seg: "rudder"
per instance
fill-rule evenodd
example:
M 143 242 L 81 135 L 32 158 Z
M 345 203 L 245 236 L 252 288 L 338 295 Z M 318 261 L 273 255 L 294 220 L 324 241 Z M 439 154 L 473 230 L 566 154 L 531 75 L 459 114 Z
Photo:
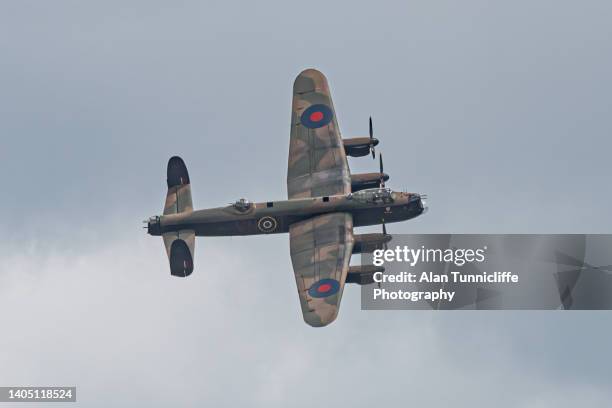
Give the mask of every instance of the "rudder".
M 163 234 L 164 243 L 169 260 L 171 275 L 179 277 L 188 277 L 193 271 L 194 265 L 193 260 L 195 241 L 195 234 L 193 230 L 179 230 L 181 231 L 167 233 Z
M 174 214 L 189 211 L 193 211 L 193 208 L 189 175 L 184 161 L 179 156 L 174 156 L 169 159 L 167 170 L 167 183 L 168 189 L 163 215 Z

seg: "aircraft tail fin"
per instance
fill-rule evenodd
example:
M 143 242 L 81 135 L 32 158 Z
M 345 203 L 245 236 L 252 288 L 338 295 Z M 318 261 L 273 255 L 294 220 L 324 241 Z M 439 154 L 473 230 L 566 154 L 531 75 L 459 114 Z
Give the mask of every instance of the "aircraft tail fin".
M 163 214 L 166 215 L 179 213 L 193 210 L 190 181 L 188 172 L 184 162 L 179 156 L 174 156 L 169 159 L 167 170 L 167 183 L 168 189 Z
M 174 156 L 169 159 L 167 170 L 167 182 L 168 190 L 164 207 L 163 215 L 169 215 L 193 211 L 191 189 L 189 175 L 184 161 L 179 156 Z M 171 273 L 174 276 L 185 277 L 190 275 L 193 270 L 193 263 L 195 240 L 195 231 L 186 229 L 182 230 L 164 233 L 163 238 L 169 260 Z
M 179 230 L 181 231 L 164 233 L 163 238 L 170 265 L 171 275 L 179 277 L 188 277 L 193 271 L 193 259 L 195 243 L 195 232 L 192 230 Z

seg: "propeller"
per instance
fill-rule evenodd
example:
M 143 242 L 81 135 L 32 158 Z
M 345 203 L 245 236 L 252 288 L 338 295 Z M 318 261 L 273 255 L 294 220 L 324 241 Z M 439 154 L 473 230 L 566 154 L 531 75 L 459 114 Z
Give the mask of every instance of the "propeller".
M 386 236 L 388 235 L 387 232 L 384 218 L 382 218 L 382 231 L 384 236 Z M 389 249 L 388 248 L 386 240 L 383 244 L 385 250 Z
M 375 147 L 373 141 L 373 129 L 372 118 L 370 115 L 369 120 L 369 130 L 370 144 L 370 148 L 373 160 L 374 158 L 375 160 Z
M 382 231 L 384 236 L 388 236 L 387 232 L 384 217 L 382 219 Z M 383 243 L 383 247 L 385 251 L 389 248 L 388 247 L 386 240 Z M 381 284 L 379 281 L 378 283 L 378 287 L 380 290 L 381 286 Z
M 385 186 L 384 173 L 383 162 L 382 153 L 379 153 L 379 159 L 380 177 L 380 181 L 379 186 L 380 188 L 384 188 Z
M 383 235 L 387 235 L 387 232 L 384 218 L 382 218 L 382 229 Z

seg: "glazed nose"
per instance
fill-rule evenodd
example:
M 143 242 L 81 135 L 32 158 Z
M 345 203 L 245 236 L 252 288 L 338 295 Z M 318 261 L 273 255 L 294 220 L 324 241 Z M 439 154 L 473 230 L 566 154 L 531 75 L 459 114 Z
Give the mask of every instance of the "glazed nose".
M 425 194 L 420 194 L 419 197 L 419 206 L 421 210 L 422 213 L 427 211 L 428 208 L 425 200 L 427 199 L 427 195 Z
M 422 194 L 414 193 L 410 199 L 410 204 L 411 202 L 412 206 L 417 208 L 422 211 L 423 211 L 427 208 L 425 200 L 428 197 L 424 194 Z

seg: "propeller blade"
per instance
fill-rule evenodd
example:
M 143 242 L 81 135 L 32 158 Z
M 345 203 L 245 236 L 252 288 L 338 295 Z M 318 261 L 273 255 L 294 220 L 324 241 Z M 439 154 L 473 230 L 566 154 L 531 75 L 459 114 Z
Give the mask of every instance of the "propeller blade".
M 382 218 L 382 227 L 383 235 L 386 236 L 388 235 L 387 232 L 384 218 Z M 383 247 L 386 251 L 388 248 L 386 240 L 383 244 Z
M 383 162 L 382 153 L 379 153 L 379 159 L 380 177 L 380 188 L 384 188 L 385 187 L 384 172 Z
M 383 235 L 387 236 L 387 234 L 384 217 L 382 219 L 382 227 Z M 388 247 L 386 240 L 383 244 L 383 247 L 385 251 L 389 248 Z M 379 281 L 378 283 L 378 288 L 382 287 L 381 286 L 381 284 Z
M 373 129 L 372 118 L 370 115 L 369 122 L 369 130 L 370 144 L 370 148 L 373 160 L 374 158 L 375 160 L 375 148 L 373 143 Z

